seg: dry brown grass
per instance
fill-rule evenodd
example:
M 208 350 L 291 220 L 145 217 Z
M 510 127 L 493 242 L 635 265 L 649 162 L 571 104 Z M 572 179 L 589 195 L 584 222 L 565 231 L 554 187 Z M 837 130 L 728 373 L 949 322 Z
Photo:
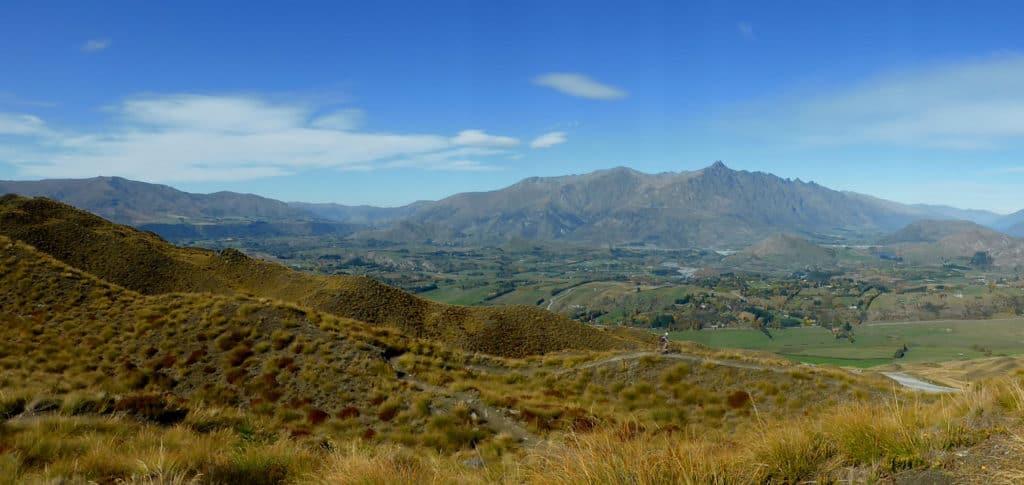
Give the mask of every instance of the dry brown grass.
M 1024 478 L 1024 388 L 1019 378 L 977 383 L 961 396 L 918 398 L 837 370 L 786 366 L 769 356 L 685 347 L 692 355 L 771 367 L 748 369 L 655 356 L 616 360 L 613 352 L 566 352 L 524 359 L 474 355 L 384 327 L 338 317 L 277 300 L 230 294 L 192 293 L 139 294 L 75 269 L 22 243 L 0 236 L 0 467 L 0 477 L 20 484 L 54 480 L 139 483 L 273 483 L 296 482 L 361 483 L 791 483 L 834 480 L 850 470 L 879 479 L 935 466 L 963 479 L 984 465 L 993 468 L 987 478 L 1011 482 Z M 543 439 L 540 446 L 524 449 L 474 416 L 470 401 L 513 416 Z M 497 331 L 505 324 L 475 323 L 452 306 L 448 315 L 465 326 L 465 335 L 484 335 L 497 344 L 533 348 Z M 219 256 L 196 253 L 194 262 L 259 269 L 270 267 L 231 252 Z M 115 231 L 87 244 L 108 244 L 111 237 L 138 238 L 125 228 L 97 223 L 100 231 Z M 433 386 L 426 392 L 398 376 L 388 361 L 395 356 L 398 367 Z M 950 457 L 951 450 L 967 449 L 988 461 L 963 464 Z M 546 337 L 554 330 L 526 330 L 511 332 L 528 343 Z M 460 343 L 461 333 L 442 335 L 444 341 Z M 268 270 L 264 277 L 299 277 Z M 386 301 L 391 290 L 383 290 L 376 301 Z
M 591 328 L 557 314 L 531 306 L 471 308 L 435 303 L 364 277 L 348 276 L 327 277 L 297 272 L 283 266 L 250 258 L 235 250 L 216 252 L 204 249 L 175 247 L 155 235 L 112 223 L 89 213 L 49 199 L 5 196 L 0 200 L 0 234 L 25 242 L 69 265 L 131 290 L 150 295 L 180 292 L 252 295 L 291 303 L 338 316 L 399 329 L 407 336 L 442 341 L 464 350 L 516 357 L 567 349 L 603 350 L 635 346 L 635 340 Z

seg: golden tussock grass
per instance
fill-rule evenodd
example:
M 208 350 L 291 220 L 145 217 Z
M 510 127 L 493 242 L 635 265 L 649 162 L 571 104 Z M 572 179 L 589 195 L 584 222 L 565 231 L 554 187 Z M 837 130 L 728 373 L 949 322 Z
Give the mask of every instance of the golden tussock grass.
M 560 315 L 531 306 L 473 308 L 438 304 L 364 277 L 348 276 L 320 276 L 297 272 L 283 266 L 247 257 L 239 251 L 230 249 L 219 252 L 195 248 L 175 247 L 155 235 L 112 223 L 89 213 L 49 199 L 5 196 L 0 200 L 0 234 L 22 241 L 71 266 L 131 290 L 150 295 L 181 292 L 227 294 L 245 294 L 287 302 L 341 317 L 397 328 L 410 337 L 434 339 L 468 351 L 515 357 L 566 349 L 604 350 L 637 346 L 636 339 L 591 328 Z

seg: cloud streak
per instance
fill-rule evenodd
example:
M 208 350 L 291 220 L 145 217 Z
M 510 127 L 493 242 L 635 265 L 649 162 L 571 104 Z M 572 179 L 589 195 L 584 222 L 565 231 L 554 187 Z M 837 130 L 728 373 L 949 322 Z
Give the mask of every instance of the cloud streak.
M 104 50 L 108 48 L 112 45 L 112 41 L 109 39 L 91 39 L 82 45 L 80 49 L 84 52 L 91 53 L 100 51 Z
M 49 132 L 42 119 L 32 115 L 12 113 L 0 113 L 0 135 L 35 136 L 40 136 Z
M 774 139 L 786 139 L 799 144 L 814 146 L 865 145 L 917 147 L 962 150 L 995 149 L 1010 143 L 1024 141 L 1024 91 L 1018 87 L 1024 84 L 1024 56 L 1013 55 L 939 65 L 885 74 L 855 85 L 814 96 L 773 100 L 749 107 L 732 118 L 747 118 L 749 123 L 736 125 Z
M 452 142 L 456 145 L 483 147 L 513 147 L 520 144 L 519 140 L 511 137 L 491 135 L 481 130 L 465 130 L 460 132 L 457 136 L 453 137 Z
M 550 88 L 571 96 L 599 100 L 612 100 L 624 98 L 628 95 L 624 90 L 598 82 L 585 75 L 576 73 L 548 73 L 534 78 L 532 82 L 536 85 Z
M 549 148 L 556 145 L 564 143 L 567 141 L 567 134 L 561 131 L 557 131 L 544 134 L 534 139 L 529 145 L 533 148 Z
M 153 182 L 238 180 L 285 175 L 313 169 L 366 170 L 407 167 L 435 170 L 493 170 L 486 163 L 487 157 L 507 154 L 502 149 L 520 144 L 515 138 L 488 134 L 481 130 L 465 130 L 452 137 L 440 135 L 367 132 L 356 131 L 363 112 L 356 110 L 342 110 L 320 115 L 317 107 L 298 103 L 274 103 L 252 96 L 175 95 L 135 97 L 104 109 L 111 115 L 110 129 L 87 133 L 53 129 L 37 116 L 0 112 L 0 138 L 7 138 L 0 160 L 15 166 L 20 175 L 34 177 L 85 177 L 106 174 Z

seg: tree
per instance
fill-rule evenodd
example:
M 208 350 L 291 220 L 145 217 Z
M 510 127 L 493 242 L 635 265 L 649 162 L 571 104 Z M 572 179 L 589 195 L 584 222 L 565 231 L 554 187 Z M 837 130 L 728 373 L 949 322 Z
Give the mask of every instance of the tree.
M 971 266 L 978 269 L 991 269 L 994 264 L 994 259 L 988 252 L 984 251 L 977 251 L 972 258 L 970 262 Z

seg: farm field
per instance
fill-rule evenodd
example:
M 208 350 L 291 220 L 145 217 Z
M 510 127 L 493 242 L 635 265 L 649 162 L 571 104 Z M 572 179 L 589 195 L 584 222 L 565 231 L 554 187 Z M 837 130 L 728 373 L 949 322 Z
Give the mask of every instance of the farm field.
M 774 352 L 798 362 L 865 368 L 896 363 L 930 363 L 1024 354 L 1024 318 L 993 320 L 909 322 L 868 324 L 855 327 L 854 341 L 834 338 L 828 328 L 810 327 L 771 331 L 772 339 L 755 329 L 730 329 L 672 332 L 671 339 L 696 342 L 715 348 L 733 348 Z M 895 354 L 906 345 L 908 349 L 903 359 L 896 359 Z

